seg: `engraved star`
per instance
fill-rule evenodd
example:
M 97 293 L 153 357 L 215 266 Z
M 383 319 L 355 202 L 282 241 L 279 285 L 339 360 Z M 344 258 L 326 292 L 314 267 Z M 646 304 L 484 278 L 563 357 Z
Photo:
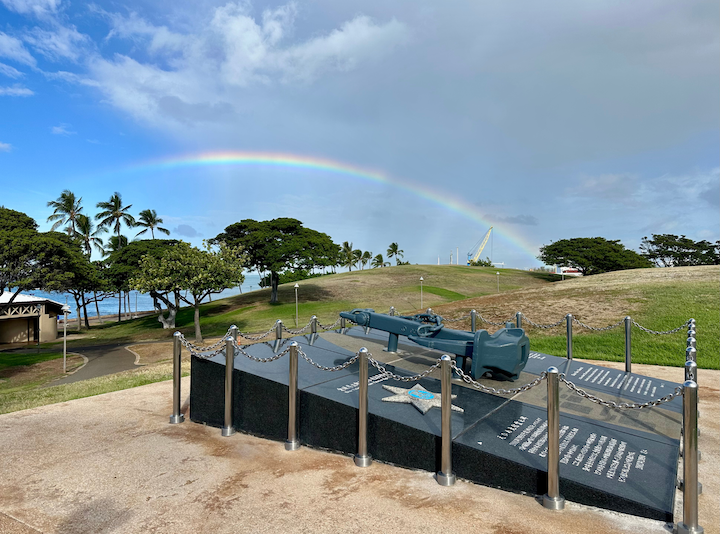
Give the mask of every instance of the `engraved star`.
M 427 391 L 423 386 L 416 384 L 411 389 L 406 389 L 387 385 L 383 385 L 383 388 L 395 394 L 392 396 L 383 398 L 381 401 L 413 404 L 424 416 L 431 407 L 441 408 L 441 395 Z M 460 413 L 464 413 L 463 409 L 451 404 L 451 409 Z M 452 399 L 457 398 L 457 395 L 451 395 Z

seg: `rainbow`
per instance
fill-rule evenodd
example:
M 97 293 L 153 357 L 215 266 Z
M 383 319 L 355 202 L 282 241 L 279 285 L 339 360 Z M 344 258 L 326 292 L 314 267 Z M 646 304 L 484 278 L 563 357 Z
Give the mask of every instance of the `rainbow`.
M 467 202 L 437 190 L 412 182 L 392 177 L 381 171 L 364 168 L 341 162 L 328 159 L 281 153 L 229 151 L 195 154 L 150 161 L 134 166 L 127 170 L 142 171 L 163 170 L 194 167 L 236 165 L 261 166 L 312 170 L 330 173 L 392 186 L 408 192 L 463 216 L 478 223 L 483 229 L 494 224 L 496 232 L 527 254 L 534 258 L 537 254 L 537 247 L 531 245 L 519 234 L 490 222 L 482 217 L 476 208 Z

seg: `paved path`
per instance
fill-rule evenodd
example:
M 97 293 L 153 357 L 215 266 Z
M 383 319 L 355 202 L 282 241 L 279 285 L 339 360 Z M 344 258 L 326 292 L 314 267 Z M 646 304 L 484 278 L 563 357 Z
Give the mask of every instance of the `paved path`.
M 73 347 L 71 352 L 80 354 L 86 357 L 88 361 L 84 366 L 74 373 L 64 378 L 49 383 L 48 386 L 53 386 L 71 383 L 120 372 L 138 367 L 135 363 L 136 356 L 123 345 L 117 344 L 110 344 L 108 345 L 99 345 L 83 347 Z

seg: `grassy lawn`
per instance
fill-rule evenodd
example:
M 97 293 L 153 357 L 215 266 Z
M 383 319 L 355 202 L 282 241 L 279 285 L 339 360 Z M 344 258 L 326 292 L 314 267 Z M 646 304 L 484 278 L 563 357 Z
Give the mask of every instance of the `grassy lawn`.
M 63 354 L 62 352 L 42 352 L 38 353 L 32 350 L 32 352 L 16 353 L 0 353 L 0 371 L 9 368 L 19 366 L 25 366 L 34 364 L 59 358 L 62 358 Z

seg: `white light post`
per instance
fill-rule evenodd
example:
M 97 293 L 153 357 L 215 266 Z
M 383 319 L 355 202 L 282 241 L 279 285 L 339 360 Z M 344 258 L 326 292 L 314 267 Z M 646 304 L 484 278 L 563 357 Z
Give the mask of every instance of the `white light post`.
M 497 290 L 498 294 L 500 292 L 499 289 L 499 272 L 496 272 L 497 278 Z
M 67 334 L 67 326 L 68 314 L 70 311 L 70 309 L 66 302 L 62 309 L 63 313 L 64 313 L 63 330 L 63 373 L 66 373 L 66 366 L 67 342 L 66 338 Z
M 37 345 L 37 349 L 38 355 L 40 351 L 41 329 L 42 311 L 42 307 L 41 303 L 36 305 L 36 310 L 38 314 L 37 333 L 38 337 Z
M 295 323 L 296 329 L 298 326 L 298 290 L 299 286 L 297 283 L 294 285 L 295 293 L 295 302 L 296 306 Z
M 423 277 L 420 277 L 420 281 L 421 297 L 420 307 L 422 310 L 423 306 Z

